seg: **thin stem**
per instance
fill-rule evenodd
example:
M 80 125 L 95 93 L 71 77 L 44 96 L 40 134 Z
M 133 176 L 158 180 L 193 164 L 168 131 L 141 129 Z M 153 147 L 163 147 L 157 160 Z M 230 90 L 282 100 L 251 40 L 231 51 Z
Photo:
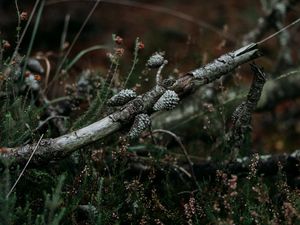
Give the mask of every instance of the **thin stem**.
M 164 67 L 168 62 L 167 60 L 164 60 L 163 64 L 160 66 L 157 72 L 156 77 L 156 85 L 160 85 L 162 79 L 161 74 L 162 70 Z
M 23 106 L 20 108 L 25 111 L 26 102 L 30 91 L 31 89 L 32 88 L 28 87 L 24 98 Z
M 195 173 L 194 175 L 193 163 L 189 156 L 187 151 L 180 138 L 174 133 L 168 130 L 161 129 L 157 129 L 152 131 L 153 135 L 155 133 L 164 133 L 169 135 L 173 137 L 179 145 L 185 157 L 188 162 L 188 164 L 189 164 L 193 179 L 194 179 L 195 183 L 197 183 Z
M 48 104 L 52 105 L 62 101 L 67 101 L 71 100 L 71 97 L 67 96 L 61 96 L 63 97 L 59 97 L 48 102 Z
M 48 58 L 47 57 L 42 55 L 43 56 L 38 56 L 35 58 L 39 59 L 44 60 L 44 61 L 46 65 L 46 71 L 45 75 L 44 90 L 43 89 L 44 93 L 46 89 L 47 89 L 50 75 L 51 67 L 51 65 Z
M 118 68 L 119 64 L 119 62 L 120 58 L 118 58 L 115 64 L 115 66 L 113 74 L 109 84 L 108 90 L 112 89 L 111 88 L 113 83 L 113 79 L 114 80 L 117 73 Z M 108 97 L 108 92 L 110 91 L 107 91 L 105 94 L 105 95 L 101 104 L 98 111 L 101 112 L 102 109 Z
M 75 36 L 70 46 L 62 59 L 59 64 L 57 68 L 54 76 L 52 81 L 49 84 L 50 87 L 56 79 L 57 79 L 60 72 L 67 58 L 71 51 L 78 39 L 86 25 L 92 15 L 97 7 L 101 0 L 96 0 L 96 1 L 93 7 L 88 14 L 79 30 Z
M 0 75 L 2 75 L 2 71 L 1 70 L 2 70 L 3 62 L 3 56 L 4 50 L 2 41 L 3 41 L 1 37 L 1 33 L 0 35 L 0 72 L 1 74 Z M 2 82 L 4 81 L 0 80 L 0 88 L 1 90 Z
M 156 12 L 169 15 L 179 19 L 193 23 L 202 28 L 204 28 L 210 31 L 219 35 L 219 36 L 236 43 L 237 42 L 236 38 L 232 35 L 226 34 L 221 30 L 214 26 L 201 20 L 195 18 L 185 13 L 179 11 L 164 7 L 156 5 L 143 3 L 137 1 L 127 0 L 102 0 L 103 3 L 115 4 L 120 5 L 131 7 L 133 7 Z M 51 5 L 59 3 L 68 2 L 87 2 L 96 1 L 94 0 L 49 0 L 46 5 Z
M 65 17 L 63 31 L 61 36 L 60 47 L 60 55 L 64 54 L 63 53 L 64 47 L 66 41 L 67 33 L 69 25 L 70 18 L 70 14 L 67 14 Z
M 17 36 L 16 34 L 17 38 L 16 43 L 19 43 L 20 37 L 21 24 L 20 13 L 18 5 L 18 0 L 15 0 L 15 4 L 17 15 L 18 24 L 16 30 L 17 28 Z
M 23 31 L 15 49 L 11 58 L 9 64 L 11 64 L 15 58 L 17 56 L 20 45 L 23 39 L 30 24 L 37 8 L 39 4 L 40 0 L 38 0 L 36 1 L 29 18 Z
M 65 17 L 63 31 L 61 36 L 60 45 L 59 54 L 59 58 L 58 62 L 61 62 L 63 57 L 64 45 L 66 41 L 67 32 L 69 24 L 70 16 L 70 14 L 67 14 Z M 47 70 L 45 83 L 44 92 L 46 93 L 48 86 L 50 71 L 51 70 Z M 48 60 L 46 61 L 45 59 L 47 66 L 47 68 L 50 68 L 50 64 Z
M 16 181 L 6 196 L 6 198 L 9 198 L 10 195 L 16 186 L 20 179 L 23 175 L 32 158 L 36 151 L 44 135 L 43 133 L 40 138 L 28 160 L 20 174 Z
M 278 31 L 269 36 L 262 40 L 258 42 L 257 43 L 257 44 L 261 44 L 273 38 L 284 31 L 292 27 L 300 22 L 300 18 L 299 18 L 295 20 L 291 23 L 284 27 Z
M 135 69 L 136 65 L 138 62 L 138 56 L 139 46 L 138 48 L 139 42 L 139 38 L 137 37 L 136 39 L 134 53 L 134 57 L 132 66 L 125 82 L 123 86 L 123 88 L 125 88 L 132 74 L 134 69 Z
M 38 9 L 36 21 L 34 26 L 32 34 L 28 48 L 27 53 L 25 57 L 24 63 L 21 75 L 23 76 L 25 72 L 27 65 L 29 56 L 31 53 L 34 41 L 37 34 L 37 32 L 40 22 L 42 14 L 45 4 L 45 0 L 43 0 L 40 5 L 39 9 Z
M 64 119 L 68 118 L 65 116 L 53 115 L 55 116 L 51 116 L 47 118 L 39 124 L 40 125 L 33 130 L 36 131 L 43 127 L 47 122 L 53 119 L 59 118 Z
M 93 46 L 83 50 L 76 55 L 65 68 L 64 70 L 67 71 L 83 56 L 88 53 L 93 51 L 98 50 L 106 49 L 108 47 L 101 45 L 97 45 Z

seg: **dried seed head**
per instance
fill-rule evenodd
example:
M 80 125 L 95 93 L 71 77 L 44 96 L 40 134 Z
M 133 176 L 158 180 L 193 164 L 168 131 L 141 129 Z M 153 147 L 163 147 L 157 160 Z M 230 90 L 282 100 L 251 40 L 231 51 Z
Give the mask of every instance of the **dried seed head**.
M 21 22 L 22 21 L 26 21 L 28 18 L 28 13 L 26 12 L 21 12 L 20 17 Z
M 179 98 L 175 91 L 169 90 L 167 90 L 158 100 L 155 104 L 153 108 L 153 109 L 157 111 L 167 109 L 165 110 L 170 110 L 174 108 L 178 104 L 179 100 Z
M 115 43 L 119 45 L 123 44 L 123 38 L 119 36 L 115 36 L 114 39 Z
M 34 75 L 35 80 L 37 81 L 41 81 L 42 79 L 43 78 L 39 75 Z
M 115 54 L 120 57 L 123 56 L 125 50 L 123 49 L 125 48 L 115 48 Z
M 128 134 L 128 136 L 130 139 L 134 139 L 140 136 L 141 133 L 149 127 L 150 127 L 151 123 L 151 121 L 150 117 L 146 114 L 140 114 L 135 117 L 134 122 Z
M 10 48 L 11 46 L 9 42 L 5 40 L 1 43 L 3 44 L 3 48 L 6 50 Z
M 136 97 L 137 96 L 136 92 L 130 89 L 126 89 L 122 90 L 117 94 L 113 96 L 113 97 L 108 100 L 107 104 L 110 106 L 120 106 L 125 104 Z
M 44 74 L 44 69 L 38 60 L 34 58 L 29 58 L 27 62 L 27 67 L 32 73 L 43 74 Z M 24 60 L 22 63 L 22 67 L 24 64 Z
M 34 75 L 29 73 L 29 75 L 28 73 L 25 77 L 25 81 L 26 85 L 28 85 L 31 89 L 36 90 L 38 90 L 40 86 L 39 87 L 38 79 L 37 81 Z
M 149 59 L 146 64 L 147 67 L 150 68 L 159 68 L 164 62 L 164 60 L 163 53 L 159 52 L 157 52 L 153 54 Z

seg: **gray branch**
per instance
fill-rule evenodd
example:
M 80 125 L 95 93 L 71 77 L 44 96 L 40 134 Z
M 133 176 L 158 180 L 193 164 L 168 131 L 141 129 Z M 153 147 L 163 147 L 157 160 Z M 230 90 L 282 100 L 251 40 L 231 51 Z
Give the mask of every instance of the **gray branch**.
M 114 113 L 88 126 L 65 135 L 52 139 L 46 139 L 42 140 L 31 161 L 31 163 L 37 165 L 59 160 L 67 156 L 79 148 L 102 138 L 104 138 L 112 134 L 131 123 L 135 116 L 142 113 L 152 113 L 155 102 L 164 94 L 166 90 L 173 90 L 182 98 L 195 91 L 198 87 L 214 81 L 223 75 L 233 70 L 239 66 L 260 56 L 257 44 L 251 44 L 242 48 L 222 56 L 206 66 L 200 68 L 185 75 L 177 80 L 166 80 L 162 81 L 160 86 L 156 86 L 151 90 L 142 95 L 138 96 Z M 0 156 L 14 160 L 15 163 L 24 165 L 29 158 L 34 148 L 35 144 L 26 144 L 28 145 L 12 148 L 0 148 Z
M 247 176 L 253 169 L 254 161 L 256 165 L 257 165 L 255 169 L 257 175 L 272 176 L 277 174 L 280 169 L 291 179 L 291 182 L 295 182 L 299 185 L 299 180 L 300 172 L 299 168 L 300 158 L 300 150 L 297 150 L 291 153 L 287 153 L 267 155 L 261 155 L 255 154 L 253 158 L 253 156 L 248 157 L 238 158 L 234 161 L 216 162 L 212 160 L 194 157 L 193 160 L 193 169 L 195 172 L 197 179 L 203 179 L 203 177 L 212 177 L 216 176 L 217 171 L 220 170 L 230 174 L 235 174 L 241 176 Z M 132 157 L 129 161 L 131 164 L 131 169 L 134 173 L 135 170 L 140 176 L 141 172 L 153 171 L 153 162 L 150 158 L 136 157 Z M 177 168 L 180 167 L 185 171 L 190 172 L 190 165 L 186 162 L 185 157 L 181 158 L 177 158 L 176 164 Z M 165 176 L 165 172 L 167 168 L 174 167 L 174 162 L 167 162 L 161 160 L 158 169 L 162 171 L 161 176 Z
M 171 129 L 179 124 L 183 124 L 193 119 L 205 114 L 211 115 L 211 112 L 209 110 L 209 106 L 215 109 L 216 92 L 213 87 L 206 85 L 195 92 L 191 97 L 184 99 L 182 103 L 177 107 L 173 110 L 168 112 L 161 112 L 153 115 L 152 122 L 152 127 L 155 129 L 160 128 Z M 300 72 L 298 68 L 296 70 L 276 79 L 270 80 L 266 82 L 262 91 L 261 96 L 255 111 L 257 112 L 270 111 L 274 109 L 279 104 L 286 100 L 291 100 L 300 97 Z M 236 103 L 242 100 L 240 99 L 246 97 L 246 95 L 241 95 L 240 97 L 238 96 L 228 105 L 225 116 L 228 117 L 232 111 L 232 108 L 238 104 Z M 232 91 L 227 93 L 229 95 L 235 95 L 235 91 Z M 200 99 L 203 103 L 199 105 L 199 100 L 197 101 L 194 99 Z
M 191 72 L 189 73 L 192 75 L 196 78 L 200 84 L 206 84 L 211 82 L 219 78 L 223 75 L 228 73 L 233 70 L 238 66 L 248 61 L 252 57 L 258 54 L 257 48 L 257 44 L 253 43 L 251 43 L 246 46 L 239 49 L 233 52 L 228 53 L 216 59 L 212 62 L 202 67 Z
M 252 114 L 255 109 L 260 98 L 263 87 L 265 83 L 266 79 L 265 73 L 259 67 L 253 64 L 251 66 L 254 76 L 251 87 L 247 96 L 247 100 L 243 102 L 237 107 L 232 116 L 233 125 L 230 130 L 228 135 L 229 139 L 227 144 L 229 152 L 234 153 L 233 157 L 235 158 L 238 152 L 243 146 L 245 140 L 245 136 L 250 129 L 251 125 Z

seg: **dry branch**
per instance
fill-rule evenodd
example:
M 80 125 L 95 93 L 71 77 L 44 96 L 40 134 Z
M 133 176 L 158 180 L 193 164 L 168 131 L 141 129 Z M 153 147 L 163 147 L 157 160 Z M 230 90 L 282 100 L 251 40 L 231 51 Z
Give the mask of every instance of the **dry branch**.
M 234 155 L 234 159 L 236 157 L 238 152 L 243 146 L 245 139 L 246 134 L 250 131 L 251 125 L 252 114 L 254 111 L 260 98 L 262 90 L 266 80 L 266 76 L 262 69 L 253 64 L 251 66 L 254 76 L 251 87 L 247 96 L 247 100 L 243 101 L 235 110 L 233 113 L 232 118 L 233 125 L 230 130 L 228 135 L 229 137 L 227 145 L 230 149 L 226 149 Z
M 192 157 L 193 163 L 193 169 L 198 180 L 199 179 L 203 179 L 203 177 L 214 177 L 219 169 L 230 174 L 242 175 L 247 176 L 252 169 L 254 164 L 257 165 L 255 169 L 257 174 L 260 175 L 269 176 L 276 175 L 280 169 L 287 174 L 291 178 L 299 179 L 300 173 L 300 150 L 297 150 L 291 153 L 287 153 L 271 155 L 261 155 L 255 154 L 254 156 L 248 157 L 238 158 L 234 161 L 216 162 L 211 160 L 201 159 L 197 159 L 197 157 Z M 149 158 L 135 157 L 129 159 L 133 171 L 137 171 L 138 173 L 143 172 L 151 171 L 154 164 Z M 190 172 L 190 165 L 186 161 L 185 157 L 177 159 L 176 167 L 174 167 L 174 162 L 159 161 L 159 167 L 164 173 L 168 168 L 176 168 L 181 167 L 185 171 Z
M 260 56 L 257 44 L 252 43 L 235 51 L 223 55 L 207 65 L 188 73 L 177 80 L 166 80 L 162 81 L 161 85 L 155 87 L 151 90 L 142 95 L 138 96 L 114 113 L 88 126 L 65 135 L 52 139 L 46 139 L 42 140 L 36 152 L 31 161 L 31 163 L 36 165 L 43 164 L 58 160 L 65 157 L 77 149 L 114 133 L 132 121 L 136 115 L 143 113 L 152 113 L 155 102 L 168 90 L 174 90 L 181 98 L 193 92 L 199 87 L 212 82 L 243 64 L 252 60 Z M 25 164 L 29 158 L 34 148 L 35 144 L 28 144 L 24 146 L 12 148 L 1 148 L 0 156 L 7 158 L 13 159 L 16 164 Z
M 152 123 L 152 127 L 155 129 L 160 128 L 171 129 L 174 125 L 188 121 L 194 118 L 198 118 L 200 114 L 204 114 L 210 111 L 209 110 L 208 107 L 210 103 L 212 107 L 215 106 L 214 101 L 216 93 L 213 87 L 206 86 L 201 88 L 196 92 L 189 98 L 185 99 L 180 105 L 170 112 L 161 112 L 153 116 Z M 278 77 L 277 79 L 269 80 L 266 82 L 262 91 L 261 97 L 256 108 L 256 112 L 269 111 L 273 110 L 277 106 L 281 103 L 286 100 L 291 100 L 300 97 L 300 71 L 296 70 L 285 75 Z M 242 98 L 247 96 L 237 96 L 235 100 L 231 102 L 233 106 Z M 231 108 L 225 112 L 228 118 L 233 109 Z M 201 99 L 205 103 L 199 104 L 199 101 L 195 101 L 195 99 Z
M 274 109 L 278 104 L 285 100 L 291 100 L 300 97 L 299 88 L 300 90 L 300 71 L 298 68 L 296 71 L 290 72 L 274 80 L 270 80 L 265 84 L 262 95 L 257 107 L 257 111 L 261 111 L 270 110 Z

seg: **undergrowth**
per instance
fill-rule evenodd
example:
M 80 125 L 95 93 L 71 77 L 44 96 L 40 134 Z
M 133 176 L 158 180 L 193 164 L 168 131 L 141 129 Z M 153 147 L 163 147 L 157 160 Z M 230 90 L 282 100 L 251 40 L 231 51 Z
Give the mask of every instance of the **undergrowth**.
M 52 168 L 27 170 L 13 195 L 7 199 L 6 195 L 16 175 L 16 171 L 12 170 L 7 166 L 1 166 L 1 203 L 0 212 L 2 224 L 140 224 L 299 224 L 299 206 L 300 202 L 299 191 L 288 186 L 285 177 L 281 171 L 274 177 L 264 177 L 256 174 L 255 162 L 250 174 L 242 176 L 231 175 L 219 170 L 214 178 L 204 178 L 198 181 L 196 185 L 187 177 L 171 166 L 163 168 L 154 158 L 149 168 L 143 173 L 133 168 L 127 152 L 116 146 L 113 148 L 102 148 L 93 152 L 88 149 L 81 152 L 85 156 L 80 156 L 80 162 L 76 163 L 67 160 Z

